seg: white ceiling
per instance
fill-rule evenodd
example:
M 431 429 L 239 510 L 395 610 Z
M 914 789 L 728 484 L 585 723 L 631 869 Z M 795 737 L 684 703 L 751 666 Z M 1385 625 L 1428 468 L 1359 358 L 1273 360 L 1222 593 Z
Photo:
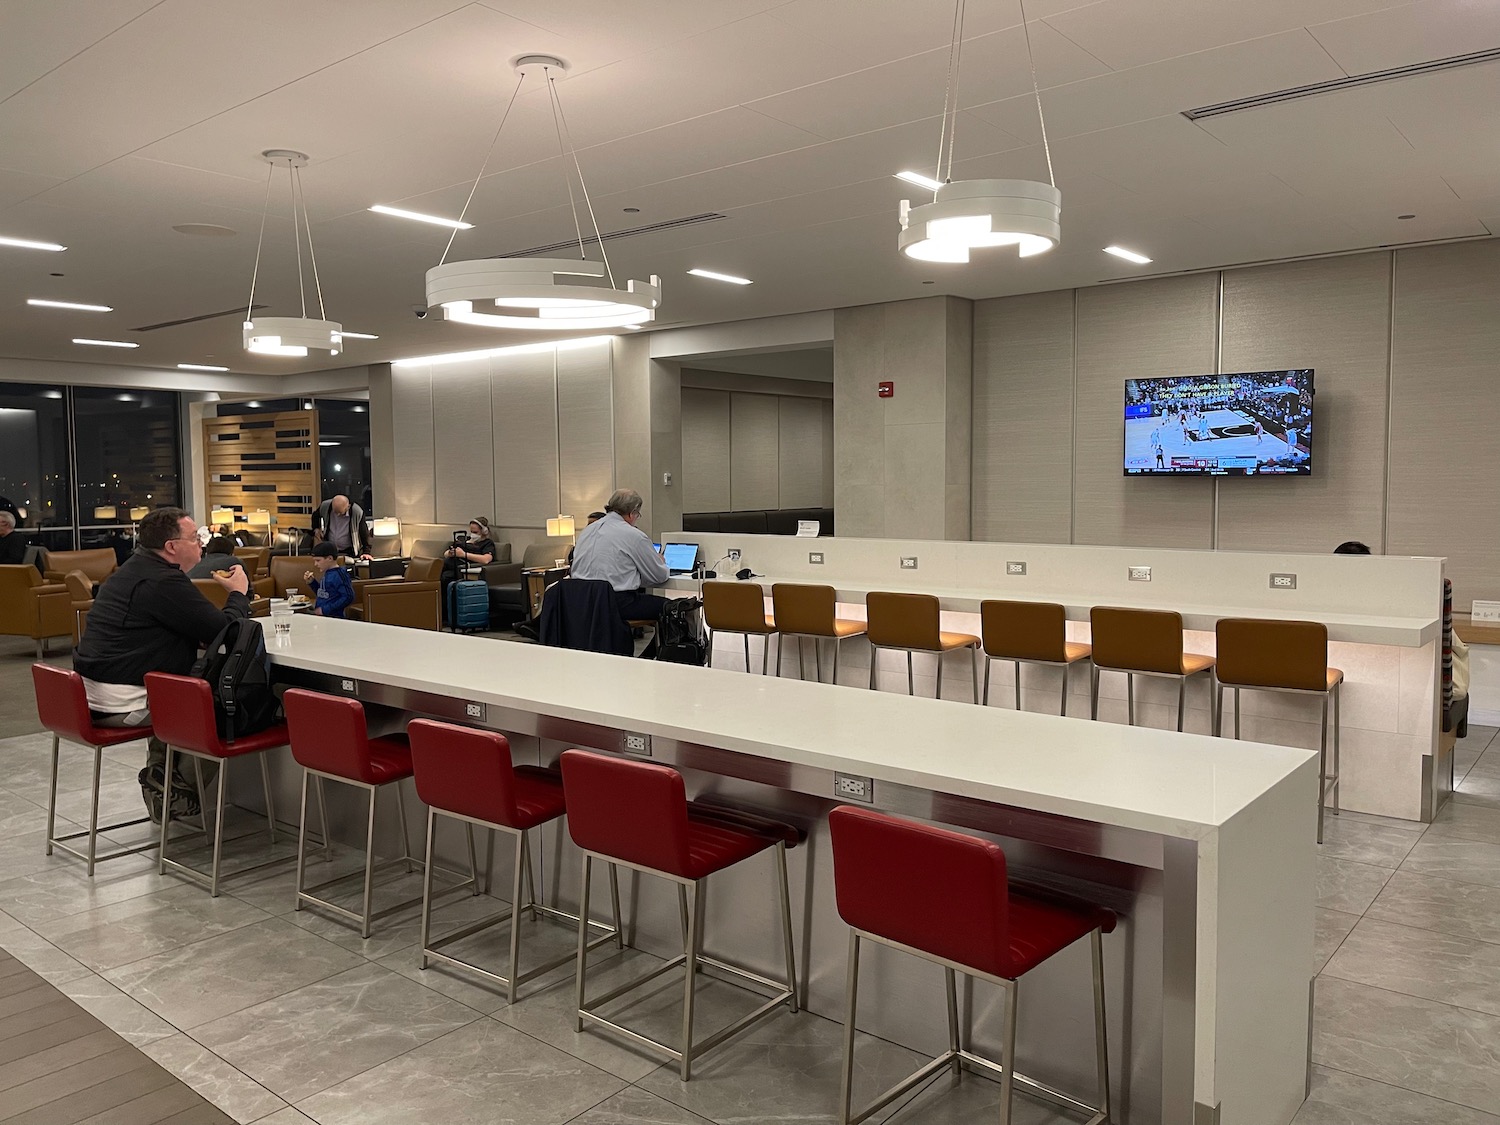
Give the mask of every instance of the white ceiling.
M 376 202 L 457 215 L 516 80 L 509 61 L 522 53 L 556 53 L 572 67 L 558 91 L 605 232 L 715 210 L 727 219 L 610 244 L 616 277 L 663 276 L 662 325 L 701 324 L 945 293 L 974 298 L 1095 284 L 1103 280 L 1385 245 L 1487 235 L 1500 224 L 1500 63 L 1484 64 L 1190 122 L 1183 109 L 1500 45 L 1500 4 L 1490 0 L 1032 0 L 1026 5 L 1064 215 L 1061 247 L 1024 263 L 998 250 L 966 267 L 913 263 L 896 252 L 897 201 L 921 193 L 890 176 L 903 167 L 933 172 L 953 10 L 951 0 L 506 0 L 262 0 L 250 7 L 225 0 L 0 0 L 0 235 L 66 243 L 62 254 L 0 248 L 0 356 L 168 366 L 218 361 L 244 373 L 301 371 L 536 339 L 413 317 L 448 232 L 366 212 Z M 312 154 L 303 175 L 329 317 L 382 339 L 351 343 L 339 358 L 251 359 L 239 348 L 239 315 L 138 334 L 133 328 L 245 305 L 267 172 L 259 152 L 275 146 Z M 1046 177 L 1017 0 L 968 0 L 955 176 Z M 573 234 L 547 96 L 537 87 L 519 97 L 453 254 L 474 258 L 558 241 Z M 296 314 L 297 296 L 286 195 L 274 198 L 259 292 L 269 314 Z M 27 308 L 27 296 L 113 304 L 104 315 Z M 138 351 L 101 353 L 68 342 L 76 335 L 141 340 Z M 236 238 L 185 237 L 170 228 L 183 223 L 219 223 L 240 232 Z M 1113 242 L 1149 253 L 1155 264 L 1136 268 L 1099 252 Z M 744 288 L 684 275 L 694 265 L 753 278 Z

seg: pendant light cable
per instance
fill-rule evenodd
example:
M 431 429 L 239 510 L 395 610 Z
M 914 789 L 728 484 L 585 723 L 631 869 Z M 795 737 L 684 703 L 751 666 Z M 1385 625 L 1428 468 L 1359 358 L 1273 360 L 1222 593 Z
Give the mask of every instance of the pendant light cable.
M 460 214 L 458 221 L 462 223 L 489 163 L 504 127 L 525 79 L 523 72 L 519 78 L 493 137 L 485 158 L 469 192 Z M 444 264 L 459 229 L 455 227 L 451 232 L 438 265 Z
M 957 103 L 958 99 L 957 90 L 961 51 L 962 33 L 966 0 L 956 0 L 947 81 L 941 126 L 939 150 L 936 166 L 937 179 L 946 180 L 951 179 L 953 137 L 956 133 Z M 947 170 L 944 170 L 945 154 Z
M 567 151 L 560 119 L 560 113 L 555 86 L 555 80 L 551 76 L 549 68 L 544 68 L 549 94 L 549 102 L 559 149 L 559 156 L 563 163 L 562 175 L 569 196 L 570 208 L 575 227 L 575 234 L 578 245 L 580 260 L 586 260 L 583 238 L 572 183 L 572 178 L 567 166 Z
M 268 169 L 267 183 L 263 203 L 263 210 L 252 277 L 252 281 L 245 319 L 247 323 L 253 316 L 255 292 L 258 279 L 258 272 L 262 249 L 274 169 L 274 164 L 269 164 Z
M 301 228 L 297 218 L 297 204 L 294 171 L 292 163 L 288 160 L 289 184 L 289 192 L 291 199 L 297 267 L 301 305 L 301 316 L 305 319 L 307 315 L 304 277 L 301 255 Z
M 292 171 L 295 181 L 296 191 L 301 208 L 303 224 L 306 230 L 309 255 L 315 283 L 315 290 L 318 302 L 320 319 L 327 319 L 313 243 L 313 238 L 300 175 L 300 168 L 294 167 Z
M 579 184 L 601 254 L 611 289 L 617 288 L 608 256 L 582 171 L 561 104 L 555 90 L 555 79 L 549 79 L 553 90 L 553 97 L 562 132 L 577 175 Z
M 1042 139 L 1048 170 L 1050 184 L 1055 188 L 1056 182 L 1041 102 L 1035 62 L 1029 29 L 1026 19 L 1024 0 L 1019 0 L 1022 22 L 1029 62 Z

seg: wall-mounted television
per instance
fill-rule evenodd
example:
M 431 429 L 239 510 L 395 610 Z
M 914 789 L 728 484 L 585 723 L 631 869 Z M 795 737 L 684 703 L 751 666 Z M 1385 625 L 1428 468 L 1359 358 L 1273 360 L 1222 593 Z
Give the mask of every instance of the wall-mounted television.
M 1312 369 L 1133 379 L 1125 382 L 1123 467 L 1125 475 L 1228 476 L 1310 475 L 1312 468 L 1314 387 Z

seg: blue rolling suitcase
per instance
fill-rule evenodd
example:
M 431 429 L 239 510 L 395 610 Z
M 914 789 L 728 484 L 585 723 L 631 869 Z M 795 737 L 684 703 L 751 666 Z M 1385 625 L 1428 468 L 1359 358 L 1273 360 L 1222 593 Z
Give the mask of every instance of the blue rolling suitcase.
M 481 580 L 458 580 L 449 585 L 447 594 L 446 617 L 449 627 L 454 631 L 485 631 L 489 625 L 489 609 L 488 584 Z

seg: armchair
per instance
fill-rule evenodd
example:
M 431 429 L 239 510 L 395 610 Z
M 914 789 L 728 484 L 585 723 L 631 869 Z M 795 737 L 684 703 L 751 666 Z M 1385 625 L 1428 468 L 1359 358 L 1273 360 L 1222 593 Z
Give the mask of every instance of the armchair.
M 113 547 L 74 551 L 44 551 L 43 577 L 47 583 L 62 584 L 67 573 L 74 570 L 80 571 L 94 584 L 101 583 L 117 569 L 116 554 Z
M 523 575 L 526 570 L 552 568 L 557 559 L 567 556 L 572 545 L 569 539 L 557 538 L 544 540 L 527 547 L 520 562 L 507 564 L 503 567 L 489 568 L 495 572 L 487 577 L 490 587 L 491 618 L 508 617 L 512 622 L 531 617 L 530 606 Z
M 440 627 L 440 591 L 441 559 L 413 558 L 408 564 L 404 577 L 356 580 L 353 584 L 356 601 L 344 611 L 346 618 L 437 631 Z
M 289 589 L 296 589 L 307 592 L 309 588 L 304 573 L 315 569 L 311 555 L 273 555 L 269 557 L 268 576 L 271 580 L 267 590 L 260 581 L 251 583 L 256 595 L 277 598 L 287 598 Z
M 217 608 L 222 609 L 227 604 L 228 592 L 212 578 L 205 579 L 192 579 L 193 585 Z M 250 599 L 251 617 L 268 617 L 270 610 L 269 598 L 256 595 L 252 589 Z
M 75 617 L 68 588 L 63 582 L 45 583 L 35 566 L 19 565 L 0 565 L 0 635 L 29 637 L 35 641 L 38 659 L 46 656 L 46 640 L 55 637 L 73 636 Z
M 68 591 L 74 617 L 73 622 L 73 638 L 75 646 L 80 643 L 87 616 L 93 604 L 93 585 L 83 571 L 75 570 L 67 573 L 64 578 L 64 584 Z
M 240 560 L 252 582 L 268 570 L 268 566 L 270 555 L 270 548 L 265 546 L 236 547 L 233 555 Z

